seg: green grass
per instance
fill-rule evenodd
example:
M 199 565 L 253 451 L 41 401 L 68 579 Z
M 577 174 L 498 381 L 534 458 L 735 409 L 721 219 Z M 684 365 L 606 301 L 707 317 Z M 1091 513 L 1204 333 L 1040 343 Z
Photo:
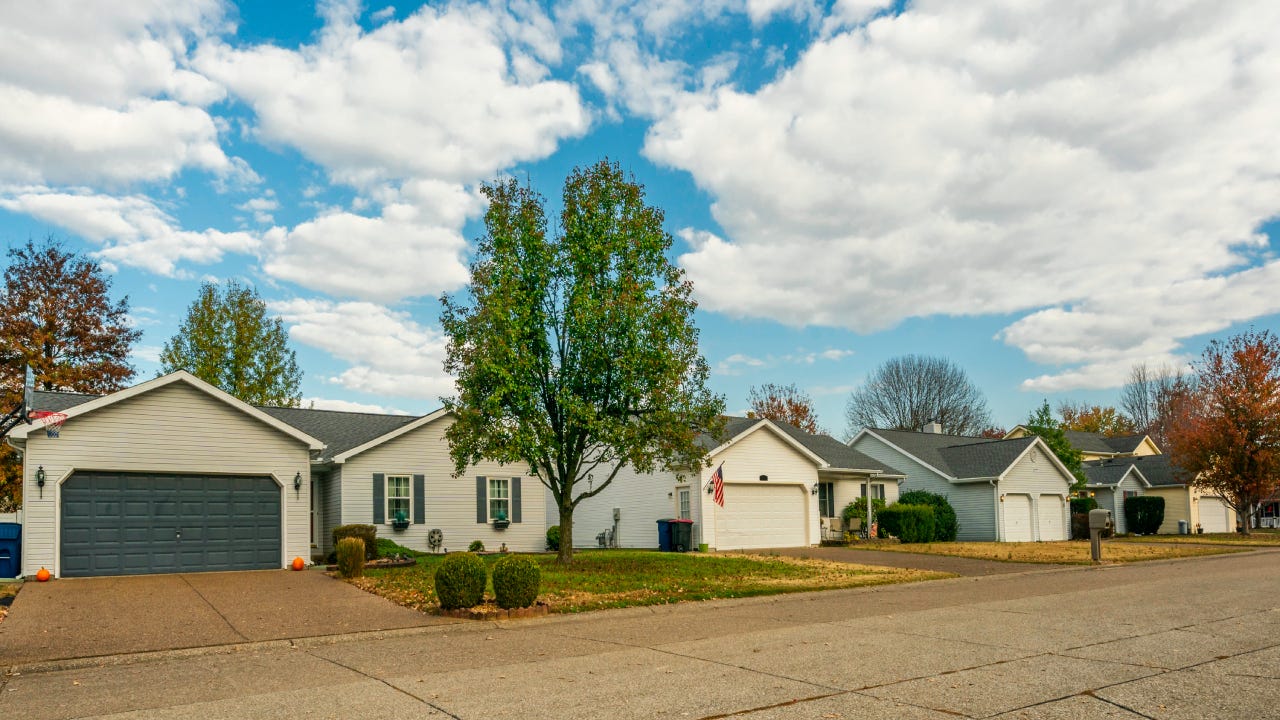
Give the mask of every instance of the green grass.
M 866 547 L 851 544 L 850 548 L 921 554 L 929 554 L 1007 562 L 1047 564 L 1091 564 L 1090 543 L 1082 541 L 1027 542 L 958 542 L 906 544 Z M 1219 554 L 1243 551 L 1237 548 L 1166 545 L 1113 544 L 1116 540 L 1104 540 L 1103 545 L 1103 561 L 1107 563 L 1124 563 Z
M 1115 539 L 1124 542 L 1147 543 L 1224 545 L 1229 546 L 1256 547 L 1280 546 L 1280 529 L 1254 529 L 1249 536 L 1237 533 L 1215 533 L 1180 535 L 1157 535 L 1124 537 Z
M 539 600 L 548 604 L 552 612 L 571 613 L 597 609 L 752 596 L 908 582 L 949 577 L 946 573 L 864 566 L 808 559 L 694 553 L 684 554 L 634 550 L 579 551 L 570 567 L 557 566 L 554 555 L 534 555 L 543 576 Z M 352 580 L 353 584 L 407 606 L 430 611 L 438 605 L 434 590 L 434 573 L 443 555 L 421 556 L 415 568 L 367 570 L 366 577 Z M 489 566 L 501 556 L 487 555 L 482 557 Z

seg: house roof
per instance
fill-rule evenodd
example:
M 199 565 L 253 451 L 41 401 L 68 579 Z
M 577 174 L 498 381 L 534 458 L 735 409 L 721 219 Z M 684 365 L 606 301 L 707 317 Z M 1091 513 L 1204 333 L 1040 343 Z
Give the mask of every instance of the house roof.
M 705 433 L 698 436 L 696 442 L 708 452 L 715 450 L 730 440 L 742 435 L 761 423 L 765 423 L 780 431 L 811 454 L 826 463 L 826 469 L 843 470 L 863 470 L 876 472 L 882 475 L 904 476 L 900 471 L 872 458 L 825 434 L 812 434 L 787 423 L 767 419 L 726 416 L 724 431 L 718 438 Z
M 1118 485 L 1134 466 L 1131 458 L 1085 461 L 1081 465 L 1086 478 L 1086 485 L 1092 487 L 1114 487 Z
M 1135 468 L 1143 480 L 1152 487 L 1184 487 L 1187 483 L 1180 478 L 1181 474 L 1179 470 L 1171 465 L 1168 454 L 1114 458 L 1083 462 L 1082 466 L 1090 486 L 1103 486 L 1114 487 L 1122 480 L 1130 468 Z
M 63 412 L 78 405 L 97 399 L 101 395 L 79 393 L 35 390 L 32 397 L 33 410 L 56 412 Z
M 324 446 L 323 441 L 290 424 L 264 412 L 259 408 L 248 404 L 183 370 L 179 370 L 109 394 L 97 396 L 68 393 L 59 394 L 71 397 L 50 398 L 48 392 L 33 395 L 33 410 L 49 410 L 66 413 L 68 417 L 75 417 L 173 384 L 184 384 L 213 398 L 307 445 L 312 450 L 321 450 Z M 10 432 L 9 439 L 24 441 L 34 425 L 18 425 Z M 54 410 L 52 405 L 62 405 L 62 409 Z M 41 406 L 43 400 L 47 405 Z
M 867 428 L 871 432 L 939 471 L 958 479 L 997 477 L 1006 471 L 1038 439 L 1034 436 L 1011 439 L 997 439 L 908 431 Z
M 1162 455 L 1138 456 L 1125 459 L 1132 462 L 1153 487 L 1168 486 L 1186 486 L 1187 482 L 1183 478 L 1183 471 L 1171 464 L 1169 455 Z
M 1147 436 L 1142 434 L 1109 437 L 1101 433 L 1068 430 L 1064 430 L 1064 435 L 1068 441 L 1075 449 L 1091 453 L 1112 454 L 1132 454 L 1137 450 Z

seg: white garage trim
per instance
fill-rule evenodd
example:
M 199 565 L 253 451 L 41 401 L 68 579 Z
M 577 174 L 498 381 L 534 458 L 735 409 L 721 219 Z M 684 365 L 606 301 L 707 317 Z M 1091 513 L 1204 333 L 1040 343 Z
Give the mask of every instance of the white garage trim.
M 54 529 L 52 571 L 54 577 L 61 577 L 62 545 L 62 485 L 76 473 L 103 472 L 175 474 L 173 470 L 159 471 L 152 471 L 136 468 L 96 468 L 73 468 L 66 471 L 53 483 L 54 519 Z M 280 568 L 288 567 L 288 533 L 287 492 L 291 490 L 292 478 L 287 485 L 276 472 L 250 469 L 229 470 L 224 467 L 214 470 L 206 470 L 194 467 L 189 471 L 184 470 L 177 474 L 270 477 L 280 487 L 280 537 L 281 545 Z M 307 477 L 303 479 L 303 486 L 309 486 L 310 474 L 308 469 Z
M 1005 493 L 1002 505 L 1002 540 L 1009 542 L 1024 542 L 1035 541 L 1035 518 L 1033 498 L 1029 493 Z M 1013 520 L 1022 520 L 1022 523 L 1014 524 Z
M 715 511 L 716 548 L 722 550 L 755 549 L 775 547 L 803 547 L 811 544 L 810 523 L 811 519 L 810 494 L 808 486 L 800 483 L 726 483 L 726 506 Z M 755 515 L 758 511 L 753 503 L 764 503 L 778 511 L 779 525 L 776 536 L 759 533 L 761 539 L 753 541 L 751 536 L 762 529 Z M 752 527 L 740 527 L 736 524 L 744 522 L 751 517 Z M 797 513 L 795 503 L 803 507 L 803 513 Z

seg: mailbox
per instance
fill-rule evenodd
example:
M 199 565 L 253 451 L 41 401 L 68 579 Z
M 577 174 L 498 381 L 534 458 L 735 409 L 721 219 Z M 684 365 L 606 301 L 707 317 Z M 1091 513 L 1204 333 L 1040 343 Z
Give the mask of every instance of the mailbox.
M 1114 525 L 1111 511 L 1104 509 L 1094 509 L 1089 511 L 1089 526 L 1090 530 L 1097 530 L 1108 531 L 1113 529 Z

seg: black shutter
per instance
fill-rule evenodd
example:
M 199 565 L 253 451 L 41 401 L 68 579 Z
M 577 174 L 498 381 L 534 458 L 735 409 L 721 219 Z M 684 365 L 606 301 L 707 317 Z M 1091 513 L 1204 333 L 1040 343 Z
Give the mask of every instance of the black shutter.
M 413 479 L 413 523 L 418 524 L 424 524 L 425 520 L 425 476 L 421 474 L 414 474 Z
M 515 477 L 511 479 L 511 487 L 510 491 L 511 501 L 511 507 L 510 520 L 514 523 L 522 523 L 521 502 L 521 478 Z
M 476 477 L 476 503 L 477 523 L 483 524 L 488 522 L 487 493 L 487 479 L 483 476 Z
M 382 473 L 373 473 L 373 524 L 377 525 L 385 523 L 385 475 Z

